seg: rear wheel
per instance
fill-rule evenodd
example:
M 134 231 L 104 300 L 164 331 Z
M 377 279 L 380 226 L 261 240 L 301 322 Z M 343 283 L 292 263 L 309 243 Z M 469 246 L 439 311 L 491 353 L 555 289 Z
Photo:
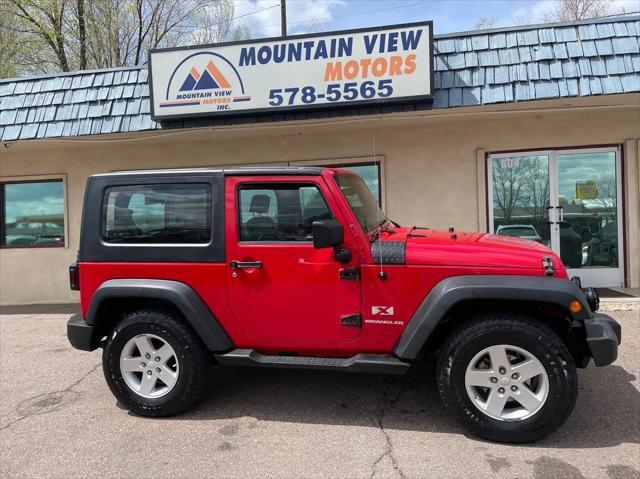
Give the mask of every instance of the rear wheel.
M 470 432 L 485 439 L 501 442 L 527 442 L 539 439 L 557 430 L 568 418 L 575 404 L 578 388 L 575 368 L 571 355 L 562 341 L 554 332 L 543 324 L 525 316 L 512 313 L 491 313 L 481 315 L 457 329 L 449 337 L 441 351 L 438 363 L 438 384 L 443 403 Z
M 131 313 L 115 327 L 103 351 L 103 370 L 109 387 L 120 402 L 133 412 L 146 416 L 169 416 L 179 414 L 194 405 L 205 390 L 210 370 L 210 355 L 200 340 L 189 327 L 173 316 L 163 311 L 144 310 Z

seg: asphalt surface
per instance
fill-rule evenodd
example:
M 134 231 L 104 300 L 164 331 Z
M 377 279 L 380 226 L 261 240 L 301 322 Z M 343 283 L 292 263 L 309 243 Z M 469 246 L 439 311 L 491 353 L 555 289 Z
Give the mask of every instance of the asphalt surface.
M 544 478 L 640 478 L 640 312 L 616 312 L 611 314 L 623 324 L 623 343 L 618 361 L 610 367 L 579 371 L 580 393 L 573 415 L 559 432 L 536 444 L 521 446 L 499 445 L 468 437 L 440 406 L 433 377 L 433 364 L 422 365 L 403 377 L 346 374 L 329 372 L 219 368 L 215 371 L 207 397 L 196 409 L 178 418 L 153 420 L 137 417 L 118 406 L 102 376 L 100 350 L 89 354 L 71 349 L 66 338 L 66 314 L 31 314 L 25 312 L 0 315 L 0 477 L 108 477 L 127 478 L 264 477 L 393 478 L 432 477 L 455 478 L 509 477 Z

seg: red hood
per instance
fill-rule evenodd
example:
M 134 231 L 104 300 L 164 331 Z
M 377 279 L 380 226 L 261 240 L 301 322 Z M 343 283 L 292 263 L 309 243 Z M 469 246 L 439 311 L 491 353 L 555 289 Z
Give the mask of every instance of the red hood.
M 543 268 L 542 261 L 543 256 L 551 256 L 557 270 L 563 266 L 560 260 L 548 247 L 534 241 L 511 237 L 479 233 L 457 232 L 453 233 L 443 230 L 419 229 L 414 230 L 409 234 L 410 228 L 395 228 L 395 233 L 382 233 L 382 239 L 388 241 L 406 241 L 406 264 L 461 266 L 524 268 L 539 270 Z

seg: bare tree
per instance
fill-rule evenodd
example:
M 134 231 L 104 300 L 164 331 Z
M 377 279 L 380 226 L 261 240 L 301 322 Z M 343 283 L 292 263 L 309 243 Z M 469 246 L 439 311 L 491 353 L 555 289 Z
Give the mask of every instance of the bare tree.
M 215 41 L 248 38 L 248 28 L 233 22 L 233 0 L 0 0 L 0 34 L 8 39 L 3 45 L 0 55 L 1 65 L 22 62 L 19 68 L 1 68 L 2 75 L 13 72 L 45 72 L 136 65 L 146 63 L 146 52 L 152 48 L 193 43 L 193 31 L 211 36 Z M 13 48 L 5 48 L 5 44 L 11 46 L 12 38 L 29 45 L 32 51 L 31 59 L 15 54 Z M 205 24 L 201 26 L 202 12 L 214 12 Z
M 617 190 L 615 173 L 602 173 L 596 181 L 597 189 L 597 197 L 591 201 L 592 205 L 596 207 L 601 213 L 604 213 L 607 224 L 608 223 L 616 220 L 617 212 Z
M 319 17 L 313 17 L 310 18 L 306 24 L 306 27 L 298 33 L 311 33 L 331 30 L 331 22 L 326 19 Z
M 6 26 L 8 24 L 7 11 L 0 8 L 0 78 L 14 77 L 20 75 L 24 70 L 24 62 L 29 56 L 29 46 L 23 41 L 15 30 Z
M 534 225 L 539 226 L 547 220 L 548 208 L 550 201 L 550 191 L 548 169 L 545 162 L 544 166 L 534 160 L 527 160 L 521 173 L 525 191 L 522 205 L 531 217 Z
M 543 13 L 543 20 L 546 22 L 569 22 L 595 18 L 600 18 L 605 16 L 625 13 L 624 8 L 615 8 L 613 4 L 612 0 L 560 0 L 555 3 Z
M 78 24 L 78 31 L 79 53 L 79 67 L 82 71 L 87 68 L 86 48 L 86 22 L 84 10 L 85 0 L 77 0 L 76 7 L 76 16 Z
M 191 43 L 196 44 L 204 44 L 217 43 L 227 41 L 236 41 L 250 38 L 250 33 L 248 28 L 245 24 L 234 21 L 235 10 L 233 0 L 221 0 L 207 8 L 199 10 L 194 16 L 194 27 L 190 37 Z
M 482 30 L 489 29 L 495 27 L 497 20 L 495 17 L 487 17 L 481 16 L 476 23 L 474 27 L 475 30 Z
M 523 157 L 519 158 L 505 158 L 495 161 L 492 167 L 494 203 L 502 213 L 502 220 L 505 224 L 509 224 L 516 220 L 539 227 L 543 226 L 547 219 L 547 207 L 549 203 L 549 184 L 548 169 L 545 162 L 540 161 L 534 157 Z
M 512 159 L 504 159 L 498 164 L 494 163 L 492 174 L 493 178 L 493 192 L 494 202 L 502 212 L 503 221 L 507 224 L 511 222 L 513 213 L 518 203 L 522 201 L 521 194 L 524 183 L 520 181 L 522 166 L 520 162 Z
M 51 50 L 55 56 L 61 71 L 69 71 L 69 64 L 66 53 L 66 47 L 64 33 L 66 0 L 48 0 L 44 1 L 28 0 L 8 0 L 6 7 L 14 7 L 10 10 L 19 24 L 14 29 L 17 33 L 37 35 Z M 10 24 L 4 26 L 11 28 Z

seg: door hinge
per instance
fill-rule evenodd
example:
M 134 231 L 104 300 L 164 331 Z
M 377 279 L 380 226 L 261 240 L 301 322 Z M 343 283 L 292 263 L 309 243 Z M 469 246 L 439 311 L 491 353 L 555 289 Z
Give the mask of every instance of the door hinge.
M 351 280 L 358 280 L 360 276 L 360 272 L 358 268 L 343 268 L 345 269 L 340 269 L 339 273 L 340 279 Z
M 362 324 L 361 315 L 359 314 L 353 314 L 355 315 L 350 315 L 341 317 L 341 325 L 345 327 L 355 327 L 360 328 Z

